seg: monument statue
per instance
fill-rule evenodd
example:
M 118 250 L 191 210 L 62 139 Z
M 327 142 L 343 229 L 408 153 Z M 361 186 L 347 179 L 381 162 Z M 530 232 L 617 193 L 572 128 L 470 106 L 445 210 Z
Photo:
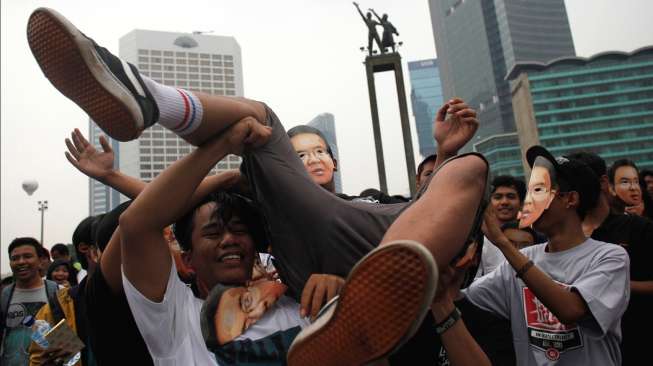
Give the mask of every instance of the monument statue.
M 353 2 L 359 13 L 366 25 L 368 29 L 368 51 L 370 56 L 374 55 L 373 54 L 373 40 L 375 41 L 381 53 L 385 53 L 385 49 L 383 47 L 376 28 L 377 25 L 381 24 L 373 19 L 372 18 L 372 12 L 367 12 L 366 16 L 361 12 L 358 2 Z
M 371 8 L 368 10 L 371 11 L 378 20 L 380 24 L 383 28 L 383 32 L 381 44 L 382 48 L 382 53 L 384 53 L 387 48 L 391 48 L 393 53 L 395 50 L 395 44 L 393 34 L 399 35 L 396 29 L 393 25 L 388 19 L 388 15 L 384 13 L 382 17 L 381 17 Z

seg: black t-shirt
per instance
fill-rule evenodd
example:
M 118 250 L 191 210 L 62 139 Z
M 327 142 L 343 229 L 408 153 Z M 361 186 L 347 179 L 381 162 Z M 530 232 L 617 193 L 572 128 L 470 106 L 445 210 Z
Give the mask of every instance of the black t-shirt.
M 465 298 L 456 302 L 466 326 L 469 332 L 486 354 L 493 365 L 502 366 L 515 365 L 516 361 L 510 324 L 508 320 L 501 318 L 474 305 Z M 430 311 L 415 336 L 404 345 L 393 355 L 389 359 L 391 365 L 430 365 L 445 366 L 450 364 L 446 351 L 442 344 L 439 336 L 435 330 L 436 326 L 435 320 Z
M 99 266 L 96 271 L 88 276 L 86 292 L 86 304 L 91 345 L 94 356 L 98 365 L 154 365 L 146 345 L 137 327 L 124 293 L 117 295 L 113 294 L 106 281 Z
M 621 245 L 628 252 L 630 259 L 630 270 L 631 280 L 638 281 L 649 281 L 653 280 L 653 266 L 651 266 L 651 260 L 653 260 L 653 221 L 640 216 L 621 214 L 613 214 L 611 213 L 596 230 L 592 233 L 591 237 L 596 240 Z
M 620 245 L 628 252 L 630 260 L 630 276 L 632 281 L 653 281 L 653 266 L 651 262 L 653 258 L 653 221 L 641 216 L 611 213 L 597 229 L 592 233 L 591 237 L 597 240 Z M 641 360 L 650 358 L 648 354 L 649 342 L 646 336 L 642 338 L 641 334 L 648 334 L 653 327 L 653 321 L 649 313 L 653 307 L 653 296 L 631 293 L 628 307 L 622 318 L 622 353 L 623 365 L 638 365 Z

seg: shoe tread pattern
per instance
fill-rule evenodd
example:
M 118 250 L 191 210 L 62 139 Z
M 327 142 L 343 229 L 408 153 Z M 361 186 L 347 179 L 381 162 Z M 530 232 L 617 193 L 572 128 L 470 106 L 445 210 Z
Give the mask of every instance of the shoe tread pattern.
M 81 107 L 98 126 L 106 133 L 113 138 L 120 141 L 127 141 L 135 139 L 140 134 L 133 116 L 123 102 L 106 90 L 94 76 L 87 65 L 73 36 L 60 21 L 48 12 L 37 10 L 31 16 L 28 23 L 27 35 L 30 47 L 40 67 L 45 75 L 58 90 Z
M 410 249 L 404 248 L 394 248 L 386 251 L 379 251 L 355 269 L 342 292 L 332 319 L 323 327 L 296 347 L 289 355 L 288 364 L 292 366 L 307 365 L 314 366 L 321 365 L 361 365 L 386 356 L 400 343 L 423 310 L 423 298 L 426 291 L 429 273 L 422 257 Z

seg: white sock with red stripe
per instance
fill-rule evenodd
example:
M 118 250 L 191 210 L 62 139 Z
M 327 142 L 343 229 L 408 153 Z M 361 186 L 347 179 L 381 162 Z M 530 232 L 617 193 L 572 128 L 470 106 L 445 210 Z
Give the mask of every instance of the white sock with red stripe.
M 186 90 L 160 84 L 142 75 L 140 75 L 156 102 L 159 110 L 159 118 L 158 123 L 176 134 L 180 136 L 188 135 L 197 129 L 201 123 L 203 113 L 203 109 L 199 99 L 191 92 Z

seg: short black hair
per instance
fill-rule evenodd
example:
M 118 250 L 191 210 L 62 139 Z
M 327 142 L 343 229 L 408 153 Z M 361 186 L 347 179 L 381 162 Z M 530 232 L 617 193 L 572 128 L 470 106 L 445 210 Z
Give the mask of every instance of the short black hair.
M 90 245 L 93 243 L 92 228 L 92 224 L 95 217 L 93 216 L 89 216 L 82 220 L 78 225 L 73 233 L 72 238 L 72 243 L 76 249 L 82 242 Z
M 287 133 L 288 137 L 291 138 L 297 135 L 302 134 L 314 134 L 319 136 L 324 142 L 326 146 L 328 154 L 330 155 L 332 159 L 336 159 L 329 143 L 329 142 L 323 133 L 318 129 L 311 126 L 305 125 L 298 125 L 288 130 Z
M 52 274 L 56 269 L 58 267 L 62 265 L 66 267 L 69 273 L 69 277 L 68 281 L 72 287 L 78 284 L 77 279 L 77 274 L 78 272 L 70 262 L 62 259 L 57 259 L 50 264 L 47 270 L 46 278 L 53 281 Z
M 119 205 L 111 211 L 103 215 L 98 216 L 96 220 L 96 224 L 92 225 L 92 230 L 94 233 L 94 244 L 102 251 L 104 251 L 119 223 L 119 216 L 128 208 L 132 201 L 128 201 Z
M 38 257 L 42 256 L 40 255 L 42 246 L 38 241 L 38 240 L 32 237 L 20 237 L 13 239 L 8 248 L 8 255 L 11 256 L 11 252 L 17 247 L 27 245 L 34 247 L 34 248 Z
M 419 164 L 417 170 L 417 175 L 419 176 L 423 170 L 425 164 L 431 161 L 435 162 L 437 159 L 437 155 L 435 154 L 431 154 L 422 160 Z
M 620 159 L 618 160 L 617 160 L 612 164 L 608 170 L 608 175 L 610 183 L 610 184 L 614 185 L 615 183 L 614 181 L 616 173 L 617 170 L 622 167 L 631 167 L 635 169 L 638 174 L 639 174 L 639 170 L 636 165 L 632 160 L 628 159 Z
M 509 175 L 500 175 L 495 177 L 492 181 L 491 186 L 491 193 L 494 193 L 498 187 L 508 187 L 513 188 L 517 191 L 520 201 L 523 202 L 525 198 L 526 192 L 526 186 L 524 181 Z
M 265 226 L 263 218 L 258 210 L 248 198 L 236 193 L 221 191 L 209 194 L 183 216 L 174 223 L 173 228 L 173 232 L 180 247 L 183 251 L 190 252 L 192 249 L 192 233 L 194 226 L 194 220 L 197 209 L 206 204 L 212 202 L 216 204 L 216 208 L 213 214 L 218 219 L 218 223 L 221 227 L 226 225 L 230 221 L 233 216 L 238 216 L 247 228 L 257 250 L 260 252 L 266 251 L 267 245 L 267 237 L 265 234 Z
M 70 255 L 69 249 L 68 248 L 65 244 L 59 243 L 58 243 L 51 247 L 50 251 L 51 253 L 56 252 L 66 256 Z
M 644 169 L 640 171 L 640 175 L 641 179 L 645 179 L 643 178 L 649 176 L 653 177 L 653 170 L 648 169 Z
M 586 151 L 579 151 L 565 156 L 567 156 L 570 159 L 578 160 L 584 163 L 591 168 L 597 177 L 599 178 L 607 174 L 607 166 L 605 160 L 598 155 L 592 152 Z
M 39 259 L 40 258 L 47 258 L 48 260 L 52 260 L 51 259 L 50 253 L 48 249 L 41 245 L 37 251 Z

